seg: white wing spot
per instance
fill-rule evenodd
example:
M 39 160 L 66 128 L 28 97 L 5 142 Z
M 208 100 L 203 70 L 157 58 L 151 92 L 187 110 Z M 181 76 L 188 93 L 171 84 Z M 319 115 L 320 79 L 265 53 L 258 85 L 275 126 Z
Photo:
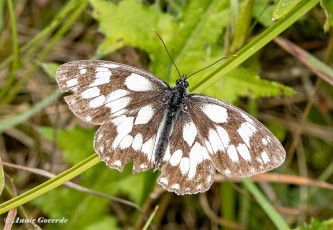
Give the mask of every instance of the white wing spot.
M 105 160 L 105 161 L 109 161 L 110 159 L 110 157 L 106 157 Z
M 97 86 L 109 83 L 110 82 L 111 72 L 106 68 L 97 67 L 97 72 L 95 77 L 96 77 L 95 81 L 93 82 L 89 85 L 90 87 Z
M 97 142 L 98 141 L 103 137 L 103 134 L 99 134 L 97 138 Z
M 75 78 L 70 80 L 69 79 L 66 83 L 68 88 L 69 87 L 72 87 L 78 84 L 78 80 Z
M 140 150 L 143 142 L 142 134 L 138 133 L 135 137 L 132 144 L 133 149 L 137 151 Z
M 238 152 L 243 159 L 249 161 L 251 160 L 251 156 L 249 150 L 245 144 L 239 144 L 237 148 Z
M 198 191 L 199 190 L 203 187 L 202 186 L 200 183 L 197 187 Z
M 101 95 L 102 96 L 97 97 L 89 102 L 89 107 L 93 108 L 97 108 L 103 105 L 106 99 L 105 96 Z
M 253 124 L 254 123 L 253 119 L 252 119 L 246 114 L 242 112 L 241 114 L 244 119 L 249 122 Z
M 123 109 L 127 106 L 129 105 L 130 101 L 131 101 L 129 97 L 123 97 L 117 100 L 115 100 L 106 104 L 105 106 L 111 109 L 111 114 L 112 114 L 119 111 Z
M 229 176 L 231 173 L 230 169 L 225 169 L 224 171 L 225 175 Z
M 118 99 L 125 96 L 129 94 L 129 92 L 125 90 L 119 89 L 117 90 L 116 90 L 112 92 L 107 96 L 107 100 L 106 102 L 108 103 Z
M 114 140 L 112 144 L 112 148 L 115 149 L 116 149 L 122 140 L 126 135 L 132 131 L 133 126 L 133 122 L 134 118 L 132 117 L 126 117 L 126 115 L 124 120 L 123 118 L 119 124 L 116 129 L 118 134 Z M 115 118 L 112 122 L 114 123 L 116 119 Z M 122 115 L 121 117 L 123 117 Z
M 179 184 L 174 184 L 170 187 L 173 189 L 177 189 L 176 190 L 180 189 L 180 188 Z
M 265 145 L 269 144 L 268 143 L 266 139 L 267 138 L 262 138 L 262 143 Z
M 192 121 L 184 125 L 183 130 L 183 137 L 184 139 L 190 147 L 191 147 L 194 141 L 197 134 L 197 131 L 196 127 Z
M 206 182 L 209 183 L 210 183 L 212 178 L 210 174 L 206 179 Z
M 128 111 L 126 109 L 122 109 L 112 114 L 112 116 L 116 117 L 122 115 Z
M 185 157 L 181 159 L 179 167 L 180 167 L 180 170 L 183 175 L 187 173 L 188 172 L 190 167 L 190 163 L 189 158 Z
M 168 179 L 166 178 L 162 178 L 161 177 L 160 182 L 167 185 L 168 183 Z
M 243 122 L 240 127 L 237 131 L 241 137 L 248 147 L 250 147 L 250 139 L 256 131 L 256 129 L 252 124 L 248 122 Z
M 82 74 L 82 75 L 86 73 L 87 71 L 87 69 L 85 68 L 81 68 L 80 70 L 80 74 Z
M 147 166 L 145 164 L 141 164 L 140 167 L 142 169 L 146 168 Z
M 99 151 L 102 152 L 104 151 L 104 146 L 100 146 Z
M 121 115 L 123 116 L 120 116 L 116 118 L 111 121 L 115 126 L 117 126 L 128 117 L 125 115 Z
M 261 157 L 264 163 L 265 164 L 269 162 L 270 160 L 266 152 L 264 151 L 261 153 Z
M 205 140 L 205 145 L 209 152 L 209 153 L 213 154 L 214 153 L 210 143 L 208 140 Z
M 215 153 L 220 150 L 225 150 L 223 145 L 220 139 L 218 134 L 217 133 L 214 129 L 210 129 L 209 132 L 209 136 L 208 134 L 209 141 L 214 152 Z
M 117 166 L 121 166 L 122 164 L 120 160 L 116 160 L 113 164 Z
M 230 138 L 228 132 L 223 128 L 219 126 L 217 126 L 216 129 L 217 132 L 224 147 L 224 149 L 228 149 L 230 142 Z
M 109 68 L 117 68 L 120 66 L 115 64 L 109 63 L 106 64 L 103 64 L 104 67 Z
M 202 109 L 202 110 L 208 117 L 209 118 L 213 121 L 217 123 L 225 123 L 227 120 L 228 116 L 227 109 L 219 105 L 213 104 L 203 104 Z
M 90 88 L 81 93 L 82 98 L 87 99 L 96 97 L 100 95 L 100 91 L 99 88 L 95 87 L 91 88 Z
M 84 119 L 88 122 L 90 122 L 92 119 L 92 117 L 90 116 L 88 116 Z
M 135 125 L 142 124 L 147 124 L 153 116 L 154 115 L 154 111 L 152 107 L 152 105 L 147 105 L 143 107 L 139 110 L 139 111 L 135 121 Z
M 263 164 L 263 162 L 261 158 L 262 157 L 257 156 L 259 157 L 256 157 L 256 160 L 261 164 Z
M 124 137 L 120 143 L 120 147 L 121 149 L 125 149 L 127 148 L 132 144 L 133 138 L 131 135 L 128 135 Z
M 180 150 L 175 151 L 172 155 L 170 159 L 170 161 L 169 161 L 172 166 L 175 166 L 179 164 L 182 157 L 182 150 L 178 149 Z
M 127 77 L 125 81 L 125 85 L 126 85 L 128 89 L 135 91 L 148 91 L 152 89 L 152 86 L 150 81 L 142 76 L 134 73 L 131 74 L 131 75 Z
M 170 157 L 171 157 L 170 150 L 170 146 L 169 143 L 166 149 L 166 151 L 163 158 L 163 161 L 169 161 Z
M 229 157 L 233 162 L 237 162 L 239 161 L 239 157 L 238 156 L 237 151 L 234 145 L 230 145 L 228 149 L 227 153 Z
M 208 159 L 209 159 L 209 156 L 207 150 L 197 142 L 195 142 L 189 154 L 190 162 L 190 167 L 188 177 L 190 179 L 194 178 L 194 177 L 196 174 L 197 165 L 199 165 L 203 160 Z
M 142 147 L 141 151 L 145 153 L 150 161 L 152 161 L 154 159 L 153 148 L 154 148 L 155 136 L 154 136 L 143 144 Z

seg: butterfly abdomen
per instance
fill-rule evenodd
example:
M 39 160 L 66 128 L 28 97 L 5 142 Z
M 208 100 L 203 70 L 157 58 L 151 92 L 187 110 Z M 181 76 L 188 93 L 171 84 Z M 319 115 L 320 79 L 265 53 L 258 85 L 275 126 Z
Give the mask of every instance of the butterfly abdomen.
M 186 97 L 187 93 L 186 88 L 182 85 L 177 84 L 177 85 L 172 88 L 171 93 L 172 94 L 168 95 L 165 101 L 167 101 L 167 107 L 164 124 L 161 130 L 161 133 L 157 142 L 155 154 L 155 164 L 157 167 L 161 161 L 162 160 L 166 150 L 167 146 L 169 143 L 175 121 L 177 120 L 180 110 L 183 108 L 184 104 L 184 98 Z

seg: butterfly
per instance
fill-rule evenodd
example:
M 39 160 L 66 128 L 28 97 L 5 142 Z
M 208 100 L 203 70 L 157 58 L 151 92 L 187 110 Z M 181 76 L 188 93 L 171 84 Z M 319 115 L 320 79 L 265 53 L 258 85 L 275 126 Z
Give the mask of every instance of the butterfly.
M 162 171 L 157 182 L 167 190 L 180 195 L 207 191 L 213 183 L 216 170 L 228 177 L 249 177 L 253 175 L 274 169 L 283 163 L 286 155 L 285 151 L 278 139 L 260 122 L 242 110 L 224 101 L 209 96 L 198 94 L 190 94 L 187 90 L 189 86 L 186 75 L 181 76 L 171 88 L 166 82 L 146 71 L 124 64 L 100 60 L 81 60 L 67 63 L 59 67 L 56 74 L 56 80 L 62 92 L 74 92 L 64 98 L 72 112 L 83 121 L 96 125 L 101 125 L 95 135 L 94 142 L 94 148 L 101 160 L 105 162 L 108 167 L 122 171 L 125 165 L 133 160 L 133 174 L 153 168 Z

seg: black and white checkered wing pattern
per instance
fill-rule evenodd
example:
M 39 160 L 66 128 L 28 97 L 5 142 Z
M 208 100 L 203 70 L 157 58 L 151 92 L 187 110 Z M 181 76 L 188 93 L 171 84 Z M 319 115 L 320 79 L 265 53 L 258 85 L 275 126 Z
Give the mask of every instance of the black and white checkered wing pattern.
M 102 124 L 95 135 L 94 148 L 102 160 L 111 168 L 115 168 L 122 171 L 125 165 L 133 159 L 134 163 L 133 171 L 138 172 L 146 170 L 154 166 L 154 161 L 153 149 L 159 126 L 162 121 L 165 107 L 162 103 L 164 96 L 164 92 L 170 92 L 169 85 L 155 76 L 145 71 L 126 65 L 105 61 L 96 61 L 89 60 L 85 61 L 77 61 L 66 63 L 59 68 L 56 75 L 56 79 L 62 92 L 72 91 L 74 94 L 64 97 L 73 113 L 83 120 L 90 123 L 97 124 Z
M 106 123 L 119 116 L 125 114 L 130 111 L 136 110 L 152 102 L 162 100 L 163 92 L 170 90 L 169 85 L 160 79 L 148 72 L 126 65 L 107 61 L 95 60 L 83 60 L 70 62 L 63 65 L 57 70 L 56 77 L 57 82 L 61 91 L 66 92 L 73 91 L 73 94 L 64 98 L 72 111 L 76 115 L 81 119 L 87 122 L 98 125 Z
M 191 94 L 185 104 L 185 109 L 181 112 L 172 134 L 169 147 L 160 168 L 162 172 L 157 182 L 162 185 L 167 190 L 176 192 L 178 194 L 190 194 L 207 191 L 212 184 L 216 168 L 221 173 L 229 177 L 247 177 L 274 169 L 283 163 L 285 156 L 285 151 L 281 144 L 268 129 L 253 117 L 236 107 L 230 104 L 212 97 L 196 94 Z

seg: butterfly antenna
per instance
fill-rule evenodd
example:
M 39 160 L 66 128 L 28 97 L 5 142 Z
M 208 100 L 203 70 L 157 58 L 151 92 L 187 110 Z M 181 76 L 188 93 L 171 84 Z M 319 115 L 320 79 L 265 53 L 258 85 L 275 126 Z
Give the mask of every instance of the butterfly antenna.
M 162 42 L 170 58 L 178 73 L 180 78 L 181 78 L 181 76 L 180 72 L 177 67 L 168 50 L 163 40 L 156 30 L 154 29 L 152 29 L 156 34 L 158 37 Z
M 190 76 L 194 76 L 193 75 L 198 73 L 214 65 L 222 60 L 232 57 L 238 56 L 236 55 L 229 55 L 231 56 L 227 56 L 220 59 L 206 67 L 195 72 L 186 77 L 187 80 Z

